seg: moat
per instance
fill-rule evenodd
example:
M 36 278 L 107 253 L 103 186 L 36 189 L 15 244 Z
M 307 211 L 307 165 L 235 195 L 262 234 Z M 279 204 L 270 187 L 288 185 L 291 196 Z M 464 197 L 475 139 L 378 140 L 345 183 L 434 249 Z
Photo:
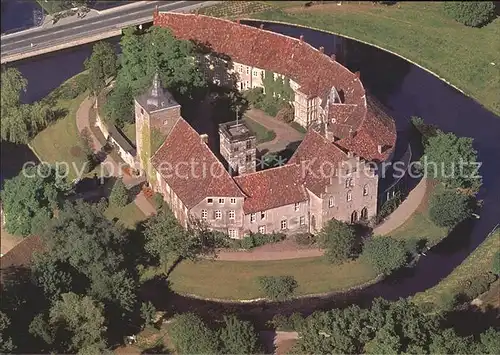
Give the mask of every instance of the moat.
M 368 90 L 388 107 L 397 124 L 398 133 L 406 132 L 412 115 L 421 117 L 428 123 L 435 124 L 445 131 L 450 131 L 459 136 L 473 137 L 482 164 L 481 173 L 484 178 L 484 184 L 479 196 L 484 201 L 480 220 L 469 222 L 456 228 L 449 239 L 434 249 L 412 269 L 402 271 L 378 284 L 341 296 L 292 301 L 282 304 L 229 306 L 174 296 L 178 301 L 170 299 L 167 304 L 175 303 L 177 310 L 196 307 L 211 312 L 229 308 L 250 315 L 258 315 L 267 318 L 274 313 L 285 313 L 296 311 L 308 313 L 317 308 L 326 308 L 344 303 L 363 303 L 379 296 L 391 299 L 408 296 L 433 286 L 461 262 L 484 238 L 499 221 L 497 206 L 500 196 L 500 188 L 497 177 L 500 170 L 496 162 L 500 157 L 500 142 L 497 137 L 500 130 L 500 119 L 475 102 L 424 70 L 398 57 L 378 49 L 354 41 L 315 31 L 280 25 L 267 25 L 268 29 L 295 37 L 303 34 L 306 40 L 316 47 L 324 46 L 327 54 L 335 53 L 352 72 L 360 70 L 362 79 Z M 40 99 L 63 82 L 83 69 L 83 61 L 91 52 L 91 44 L 11 64 L 19 69 L 28 82 L 28 91 L 24 97 L 25 103 Z M 23 161 L 34 159 L 27 147 L 2 143 L 2 179 L 18 174 Z M 109 41 L 116 45 L 120 38 L 114 38 Z M 155 294 L 159 295 L 158 284 L 154 284 Z M 344 44 L 340 47 L 336 45 L 339 41 Z

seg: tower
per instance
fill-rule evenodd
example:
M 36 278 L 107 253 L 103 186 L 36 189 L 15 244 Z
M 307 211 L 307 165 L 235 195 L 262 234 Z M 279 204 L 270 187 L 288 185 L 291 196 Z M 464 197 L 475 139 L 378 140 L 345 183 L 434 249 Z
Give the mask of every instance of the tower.
M 225 158 L 228 163 L 231 174 L 241 174 L 256 172 L 256 137 L 244 120 L 237 120 L 230 122 L 219 124 L 220 146 L 220 153 Z
M 163 89 L 158 73 L 155 73 L 151 87 L 143 94 L 135 98 L 134 102 L 135 108 L 136 136 L 136 140 L 137 156 L 139 157 L 141 174 L 146 174 L 148 180 L 156 178 L 151 174 L 150 167 L 150 159 L 163 142 L 180 117 L 180 106 L 168 91 Z

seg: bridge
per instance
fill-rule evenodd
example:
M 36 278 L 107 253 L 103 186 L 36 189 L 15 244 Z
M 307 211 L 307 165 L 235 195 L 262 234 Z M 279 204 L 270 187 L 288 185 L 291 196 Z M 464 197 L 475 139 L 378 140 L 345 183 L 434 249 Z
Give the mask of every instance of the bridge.
M 132 4 L 126 5 L 103 11 L 95 16 L 76 20 L 72 22 L 45 28 L 43 26 L 32 28 L 22 31 L 1 36 L 1 64 L 15 61 L 96 41 L 120 35 L 123 29 L 130 26 L 145 24 L 152 21 L 153 11 L 157 5 L 160 11 L 186 12 L 202 7 L 212 5 L 219 1 L 143 1 Z

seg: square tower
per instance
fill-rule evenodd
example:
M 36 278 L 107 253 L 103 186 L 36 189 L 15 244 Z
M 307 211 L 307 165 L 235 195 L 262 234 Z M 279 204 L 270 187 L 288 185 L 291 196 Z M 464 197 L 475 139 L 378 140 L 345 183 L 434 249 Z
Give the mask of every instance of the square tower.
M 226 160 L 229 166 L 229 172 L 232 174 L 239 174 L 252 173 L 256 171 L 256 137 L 244 120 L 239 120 L 220 124 L 219 126 L 220 144 L 220 153 Z
M 153 80 L 152 85 L 149 90 L 135 99 L 134 105 L 136 128 L 136 140 L 137 156 L 140 162 L 141 174 L 145 173 L 148 178 L 154 179 L 150 172 L 149 161 L 152 156 L 163 142 L 181 116 L 180 112 L 181 107 L 174 99 L 168 91 L 163 89 L 157 72 Z

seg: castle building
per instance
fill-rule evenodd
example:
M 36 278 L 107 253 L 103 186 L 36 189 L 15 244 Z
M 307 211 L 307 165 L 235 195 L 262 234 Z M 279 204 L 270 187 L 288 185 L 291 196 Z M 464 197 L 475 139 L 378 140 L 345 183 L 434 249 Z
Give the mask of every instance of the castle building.
M 230 122 L 219 126 L 220 152 L 229 165 L 227 170 L 210 149 L 205 140 L 180 116 L 180 108 L 156 77 L 150 90 L 135 101 L 137 149 L 141 162 L 141 169 L 155 190 L 161 192 L 177 218 L 186 226 L 191 219 L 203 220 L 214 229 L 226 232 L 230 237 L 239 238 L 251 232 L 283 232 L 289 234 L 301 232 L 317 232 L 332 218 L 353 223 L 376 216 L 379 178 L 375 165 L 392 158 L 396 140 L 396 132 L 393 120 L 384 113 L 375 102 L 367 97 L 358 73 L 353 73 L 330 57 L 306 43 L 302 38 L 296 39 L 231 21 L 198 15 L 154 12 L 154 25 L 168 27 L 177 38 L 208 44 L 213 53 L 203 53 L 198 59 L 207 78 L 220 85 L 230 85 L 241 90 L 264 86 L 265 75 L 272 75 L 273 80 L 287 81 L 292 94 L 289 100 L 294 109 L 294 120 L 307 129 L 306 136 L 285 166 L 256 171 L 256 138 L 244 121 Z M 166 137 L 157 150 L 151 139 L 156 129 Z

